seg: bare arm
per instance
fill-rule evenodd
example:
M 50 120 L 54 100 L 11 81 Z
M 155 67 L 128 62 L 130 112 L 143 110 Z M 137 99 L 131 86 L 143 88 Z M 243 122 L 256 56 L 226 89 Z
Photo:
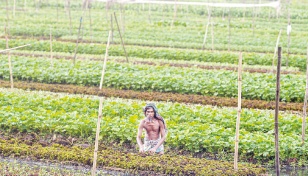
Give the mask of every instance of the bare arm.
M 137 141 L 137 142 L 139 146 L 139 152 L 144 152 L 144 149 L 143 144 L 141 140 L 142 132 L 143 128 L 144 120 L 142 120 L 139 125 L 138 129 L 137 138 L 136 137 Z
M 161 139 L 160 140 L 154 148 L 153 147 L 154 151 L 156 151 L 158 147 L 162 145 L 166 138 L 166 134 L 165 127 L 162 121 L 158 120 L 160 121 L 158 121 L 160 126 Z

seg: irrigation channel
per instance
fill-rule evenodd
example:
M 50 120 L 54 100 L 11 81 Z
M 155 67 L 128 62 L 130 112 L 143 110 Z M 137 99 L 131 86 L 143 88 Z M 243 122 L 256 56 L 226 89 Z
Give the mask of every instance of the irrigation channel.
M 75 164 L 65 164 L 57 162 L 36 161 L 24 159 L 12 158 L 5 157 L 0 157 L 0 172 L 1 174 L 5 173 L 5 169 L 10 171 L 14 173 L 21 172 L 26 168 L 29 170 L 37 172 L 37 175 L 55 174 L 68 175 L 91 175 L 91 167 L 83 165 Z M 281 176 L 308 176 L 308 168 L 306 167 L 301 168 L 297 167 L 288 166 L 281 169 Z M 112 176 L 112 175 L 123 176 L 131 176 L 136 174 L 131 174 L 127 172 L 112 170 L 101 169 L 97 169 L 97 175 Z M 275 168 L 267 168 L 268 175 L 275 175 Z

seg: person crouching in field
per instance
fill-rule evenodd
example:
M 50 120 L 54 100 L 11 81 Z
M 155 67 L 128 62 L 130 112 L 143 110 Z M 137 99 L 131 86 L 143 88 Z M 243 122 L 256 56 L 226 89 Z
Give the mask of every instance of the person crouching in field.
M 144 108 L 143 110 L 146 117 L 145 119 L 141 120 L 140 124 L 139 125 L 137 137 L 137 142 L 139 146 L 139 152 L 149 152 L 152 154 L 156 153 L 159 154 L 163 154 L 164 152 L 164 148 L 163 144 L 166 138 L 166 132 L 167 134 L 166 125 L 164 119 L 160 116 L 156 107 L 154 103 L 148 103 Z M 143 129 L 145 129 L 146 133 L 144 140 L 144 144 L 142 143 L 141 138 Z

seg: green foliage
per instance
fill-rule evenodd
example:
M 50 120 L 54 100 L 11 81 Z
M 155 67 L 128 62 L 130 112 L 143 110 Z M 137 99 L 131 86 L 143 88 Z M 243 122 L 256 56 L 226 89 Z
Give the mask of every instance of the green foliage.
M 266 170 L 259 166 L 252 164 L 238 164 L 238 171 L 233 170 L 233 163 L 224 161 L 220 161 L 201 159 L 182 156 L 177 156 L 163 155 L 164 156 L 153 155 L 155 156 L 127 153 L 108 149 L 98 150 L 97 166 L 117 168 L 121 168 L 125 170 L 125 173 L 132 173 L 144 175 L 150 175 L 154 172 L 156 173 L 178 175 L 246 175 L 252 175 L 250 176 L 264 174 Z M 55 144 L 51 146 L 43 147 L 39 144 L 35 144 L 31 146 L 23 143 L 20 141 L 8 140 L 10 141 L 0 140 L 0 151 L 3 156 L 18 156 L 20 155 L 37 159 L 41 159 L 76 162 L 92 166 L 93 148 L 88 148 L 84 149 L 74 146 L 70 148 Z
M 193 68 L 183 68 L 179 69 L 174 67 L 162 66 L 149 66 L 110 62 L 108 63 L 103 85 L 106 87 L 113 87 L 119 89 L 126 89 L 142 91 L 174 92 L 184 94 L 191 94 L 226 97 L 237 97 L 237 73 L 231 71 L 209 70 L 204 70 Z M 13 58 L 13 65 L 14 79 L 37 82 L 50 83 L 60 83 L 95 86 L 99 85 L 101 77 L 102 62 L 84 61 L 78 61 L 74 67 L 71 61 L 61 60 L 54 60 L 54 66 L 52 67 L 49 59 L 37 59 L 21 57 Z M 242 97 L 246 99 L 268 100 L 275 100 L 276 80 L 276 76 L 272 74 L 244 73 L 242 84 Z M 304 97 L 305 83 L 305 76 L 301 75 L 281 75 L 281 82 L 280 95 L 281 101 L 290 102 L 302 102 Z M 7 58 L 3 56 L 0 59 L 0 79 L 9 80 L 9 72 L 7 64 Z
M 98 103 L 98 99 L 96 98 L 59 94 L 53 94 L 41 92 L 10 91 L 5 89 L 1 89 L 0 100 L 3 104 L 0 108 L 0 128 L 7 131 L 34 132 L 42 134 L 49 134 L 56 133 L 94 139 L 96 126 Z M 225 151 L 230 154 L 233 150 L 237 110 L 232 108 L 219 108 L 196 105 L 195 106 L 176 103 L 157 103 L 158 108 L 165 119 L 168 125 L 169 130 L 166 145 L 172 148 L 188 150 L 196 153 L 200 152 L 219 153 L 219 151 Z M 250 110 L 244 109 L 241 116 L 240 146 L 239 150 L 241 157 L 252 157 L 257 160 L 268 160 L 274 156 L 274 137 L 273 133 L 274 125 L 274 119 L 272 111 Z M 142 109 L 146 102 L 116 99 L 104 99 L 103 110 L 103 118 L 101 124 L 101 140 L 135 144 L 135 139 L 139 122 L 143 118 Z M 307 159 L 307 149 L 301 147 L 301 118 L 293 114 L 282 113 L 279 117 L 279 131 L 281 159 L 286 160 L 289 158 L 303 158 Z

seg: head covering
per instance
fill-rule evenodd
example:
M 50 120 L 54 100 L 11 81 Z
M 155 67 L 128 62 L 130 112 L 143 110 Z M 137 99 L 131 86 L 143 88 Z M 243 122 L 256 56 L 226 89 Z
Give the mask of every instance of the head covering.
M 152 109 L 153 107 L 154 113 L 154 118 L 155 118 L 162 121 L 164 125 L 166 130 L 167 130 L 166 124 L 165 121 L 162 116 L 161 117 L 158 111 L 158 109 L 154 103 L 147 103 L 145 107 L 143 109 L 145 115 L 145 113 L 147 108 L 151 107 Z

